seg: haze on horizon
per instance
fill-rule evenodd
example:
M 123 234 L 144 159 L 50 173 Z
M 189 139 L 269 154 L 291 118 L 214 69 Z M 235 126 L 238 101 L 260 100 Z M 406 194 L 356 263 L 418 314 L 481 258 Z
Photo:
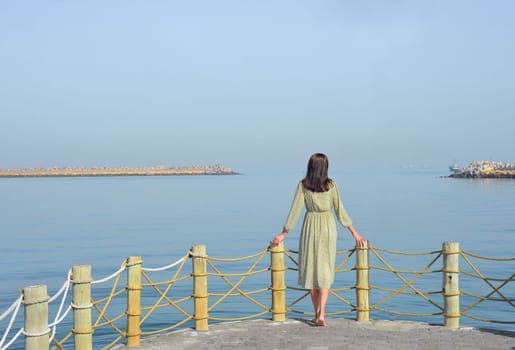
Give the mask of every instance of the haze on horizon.
M 336 167 L 412 166 L 435 166 L 445 168 L 452 163 L 466 164 L 475 159 L 515 162 L 515 26 L 513 1 L 284 1 L 65 1 L 5 0 L 0 3 L 0 169 L 63 166 L 177 166 L 222 164 L 242 172 L 252 169 L 302 169 L 312 152 L 325 152 Z

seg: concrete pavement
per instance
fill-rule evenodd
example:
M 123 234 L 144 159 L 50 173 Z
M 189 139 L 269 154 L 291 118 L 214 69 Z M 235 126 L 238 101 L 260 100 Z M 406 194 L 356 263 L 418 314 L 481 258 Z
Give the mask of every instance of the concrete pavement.
M 497 349 L 515 350 L 515 332 L 499 331 L 488 329 L 464 328 L 453 330 L 443 326 L 417 322 L 403 321 L 383 321 L 357 322 L 350 319 L 336 318 L 327 320 L 327 327 L 312 326 L 309 321 L 301 319 L 289 319 L 284 322 L 275 322 L 265 319 L 223 323 L 210 325 L 208 332 L 198 332 L 192 329 L 186 329 L 142 339 L 142 345 L 134 349 L 149 350 L 205 350 L 247 349 L 251 350 L 264 349 L 274 350 L 293 349 L 313 350 L 346 349 L 354 350 L 369 349 L 426 350 L 451 349 L 473 349 L 490 350 Z M 122 345 L 117 345 L 114 349 L 129 349 Z

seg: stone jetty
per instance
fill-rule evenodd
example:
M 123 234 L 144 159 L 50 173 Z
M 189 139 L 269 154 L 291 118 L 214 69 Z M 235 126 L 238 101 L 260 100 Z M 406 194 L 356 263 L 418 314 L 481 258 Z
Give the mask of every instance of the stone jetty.
M 162 166 L 154 167 L 102 167 L 84 168 L 80 167 L 48 168 L 35 168 L 13 169 L 0 170 L 0 177 L 76 177 L 99 176 L 161 176 L 184 175 L 230 175 L 237 174 L 235 171 L 220 164 L 208 166 L 197 166 L 175 167 Z
M 455 166 L 450 167 L 451 173 L 448 177 L 457 178 L 511 178 L 515 179 L 515 164 L 506 163 L 502 162 L 488 161 L 482 161 L 474 160 L 466 167 L 462 168 Z
M 187 329 L 142 339 L 141 345 L 136 349 L 145 350 L 170 350 L 174 349 L 189 350 L 207 349 L 212 350 L 238 349 L 253 350 L 269 349 L 329 350 L 345 349 L 354 350 L 386 349 L 399 350 L 493 349 L 515 350 L 515 332 L 487 329 L 469 328 L 450 329 L 444 326 L 418 322 L 377 320 L 362 322 L 339 318 L 328 318 L 326 327 L 315 327 L 306 319 L 289 319 L 283 322 L 274 322 L 270 320 L 257 320 L 223 323 L 210 326 L 209 331 L 200 332 L 192 329 Z M 123 345 L 117 345 L 112 349 L 130 349 Z

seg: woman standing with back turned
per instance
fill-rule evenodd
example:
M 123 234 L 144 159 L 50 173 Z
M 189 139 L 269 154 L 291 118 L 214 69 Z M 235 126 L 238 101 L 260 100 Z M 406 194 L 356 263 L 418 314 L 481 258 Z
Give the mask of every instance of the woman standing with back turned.
M 295 227 L 304 206 L 306 211 L 301 231 L 299 246 L 299 268 L 298 281 L 304 288 L 309 289 L 315 312 L 315 317 L 313 321 L 316 325 L 325 326 L 325 308 L 330 288 L 334 280 L 337 234 L 336 224 L 332 211 L 334 211 L 339 222 L 350 231 L 356 241 L 356 246 L 363 246 L 365 240 L 354 228 L 341 200 L 336 182 L 328 178 L 328 159 L 323 153 L 314 153 L 309 160 L 305 178 L 299 182 L 290 211 L 282 232 L 276 236 L 270 243 L 275 246 L 283 241 L 289 231 Z

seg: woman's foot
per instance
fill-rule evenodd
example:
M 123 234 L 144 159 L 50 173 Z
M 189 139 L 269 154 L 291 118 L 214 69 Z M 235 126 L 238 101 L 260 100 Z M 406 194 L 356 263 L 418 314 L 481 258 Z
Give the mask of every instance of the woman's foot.
M 318 326 L 318 314 L 319 313 L 315 312 L 315 317 L 309 321 L 312 324 L 316 326 L 317 324 Z
M 325 320 L 321 319 L 320 319 L 316 321 L 316 325 L 318 326 L 322 326 L 322 327 L 326 326 L 326 324 Z

